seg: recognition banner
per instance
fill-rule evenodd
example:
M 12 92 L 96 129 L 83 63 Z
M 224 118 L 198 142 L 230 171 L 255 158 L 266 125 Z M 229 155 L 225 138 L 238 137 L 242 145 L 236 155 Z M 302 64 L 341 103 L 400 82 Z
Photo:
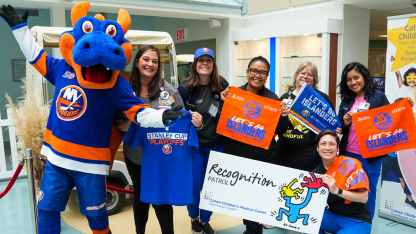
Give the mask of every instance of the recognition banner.
M 405 149 L 416 148 L 416 126 L 410 102 L 406 99 L 401 100 L 401 101 L 381 107 L 366 111 L 354 113 L 352 117 L 355 127 L 355 129 L 365 129 L 365 131 L 356 131 L 357 138 L 362 157 L 367 158 L 379 156 Z
M 329 129 L 330 130 L 336 131 L 336 128 L 341 127 L 341 123 L 339 121 L 337 116 L 329 103 L 317 92 L 311 87 L 305 83 L 300 90 L 290 109 L 290 115 L 302 123 L 306 126 L 311 130 L 317 134 L 323 130 Z
M 244 158 L 217 152 L 211 151 L 206 171 L 203 189 L 201 195 L 200 208 L 223 214 L 263 223 L 303 233 L 318 233 L 329 192 L 326 186 L 321 179 L 321 175 Z
M 217 133 L 238 141 L 261 148 L 268 149 L 278 123 L 280 116 L 281 101 L 274 100 L 256 95 L 250 93 L 235 87 L 230 87 L 230 91 L 229 95 L 225 100 L 217 127 Z

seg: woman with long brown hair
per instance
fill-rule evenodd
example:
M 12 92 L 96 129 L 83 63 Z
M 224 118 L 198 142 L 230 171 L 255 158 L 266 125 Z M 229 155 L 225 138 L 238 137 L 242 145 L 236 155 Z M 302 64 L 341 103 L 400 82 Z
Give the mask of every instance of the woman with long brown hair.
M 144 102 L 154 109 L 165 108 L 176 108 L 182 106 L 183 102 L 177 90 L 170 84 L 163 79 L 162 74 L 162 69 L 159 52 L 157 48 L 151 45 L 147 45 L 138 50 L 134 60 L 130 81 L 129 81 L 136 95 Z M 132 180 L 134 189 L 133 204 L 134 217 L 136 228 L 136 233 L 140 234 L 144 234 L 148 217 L 150 204 L 140 201 L 141 185 L 142 158 L 149 155 L 144 155 L 140 146 L 133 149 L 128 143 L 124 142 L 123 151 L 127 168 Z M 174 234 L 173 223 L 173 212 L 172 205 L 168 204 L 160 204 L 158 205 L 152 204 L 160 224 L 161 228 L 163 234 Z M 123 114 L 120 113 L 119 117 L 115 121 L 115 126 L 121 132 L 127 132 L 132 121 L 123 119 Z
M 195 52 L 194 61 L 191 68 L 191 76 L 184 80 L 178 89 L 181 96 L 185 103 L 185 109 L 191 111 L 193 117 L 192 121 L 197 131 L 199 143 L 199 149 L 193 149 L 192 171 L 193 177 L 193 203 L 187 206 L 189 214 L 191 218 L 192 232 L 199 234 L 205 233 L 210 234 L 215 233 L 208 222 L 213 212 L 199 209 L 200 193 L 202 186 L 209 156 L 209 152 L 212 150 L 220 152 L 224 152 L 224 138 L 216 133 L 216 130 L 223 102 L 220 97 L 220 93 L 228 86 L 228 82 L 224 78 L 219 75 L 213 51 L 207 48 L 200 48 Z

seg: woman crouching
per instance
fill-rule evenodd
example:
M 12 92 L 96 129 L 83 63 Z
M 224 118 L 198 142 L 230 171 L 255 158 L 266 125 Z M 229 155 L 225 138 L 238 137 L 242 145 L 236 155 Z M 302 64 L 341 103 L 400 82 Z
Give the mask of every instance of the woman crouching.
M 324 234 L 324 232 L 335 233 L 355 233 L 366 234 L 371 232 L 371 228 L 372 222 L 371 215 L 366 205 L 368 197 L 368 192 L 367 188 L 359 188 L 353 191 L 349 191 L 336 187 L 336 180 L 331 175 L 325 174 L 327 171 L 336 160 L 339 147 L 340 141 L 336 133 L 330 130 L 324 130 L 317 135 L 316 140 L 317 150 L 322 160 L 322 162 L 312 172 L 322 174 L 323 181 L 328 185 L 330 193 L 328 197 L 327 202 L 329 208 L 325 210 L 320 229 L 320 234 Z M 353 160 L 354 159 L 345 157 L 344 158 Z M 341 182 L 345 185 L 345 180 Z M 355 162 L 359 164 L 358 159 Z M 336 177 L 338 181 L 341 178 Z

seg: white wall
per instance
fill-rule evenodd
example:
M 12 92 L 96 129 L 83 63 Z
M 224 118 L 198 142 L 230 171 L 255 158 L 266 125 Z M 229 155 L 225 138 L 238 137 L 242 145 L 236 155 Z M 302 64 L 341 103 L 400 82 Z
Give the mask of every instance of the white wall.
M 343 19 L 343 5 L 324 6 L 326 7 L 310 5 L 309 9 L 304 7 L 298 10 L 282 10 L 274 12 L 265 13 L 254 16 L 249 16 L 245 18 L 245 27 L 255 27 L 265 25 L 269 25 L 287 22 L 324 18 Z
M 368 65 L 369 38 L 370 16 L 370 10 L 356 7 L 348 5 L 344 5 L 344 24 L 343 43 L 342 62 L 341 69 L 345 68 L 345 65 L 351 62 L 359 62 L 366 66 Z

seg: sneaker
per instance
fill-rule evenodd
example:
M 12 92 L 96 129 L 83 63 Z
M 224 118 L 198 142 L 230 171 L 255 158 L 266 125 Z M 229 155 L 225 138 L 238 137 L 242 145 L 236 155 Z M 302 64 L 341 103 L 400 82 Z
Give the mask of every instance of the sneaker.
M 411 207 L 415 209 L 416 209 L 416 204 L 414 200 L 410 201 L 406 198 L 405 203 L 406 205 Z
M 204 232 L 204 234 L 215 234 L 215 232 L 212 228 L 209 223 L 204 223 L 206 224 L 202 225 L 202 228 Z
M 193 222 L 191 219 L 191 230 L 193 234 L 203 234 L 204 232 L 202 228 L 202 226 L 199 221 L 198 218 L 197 220 L 193 220 Z

